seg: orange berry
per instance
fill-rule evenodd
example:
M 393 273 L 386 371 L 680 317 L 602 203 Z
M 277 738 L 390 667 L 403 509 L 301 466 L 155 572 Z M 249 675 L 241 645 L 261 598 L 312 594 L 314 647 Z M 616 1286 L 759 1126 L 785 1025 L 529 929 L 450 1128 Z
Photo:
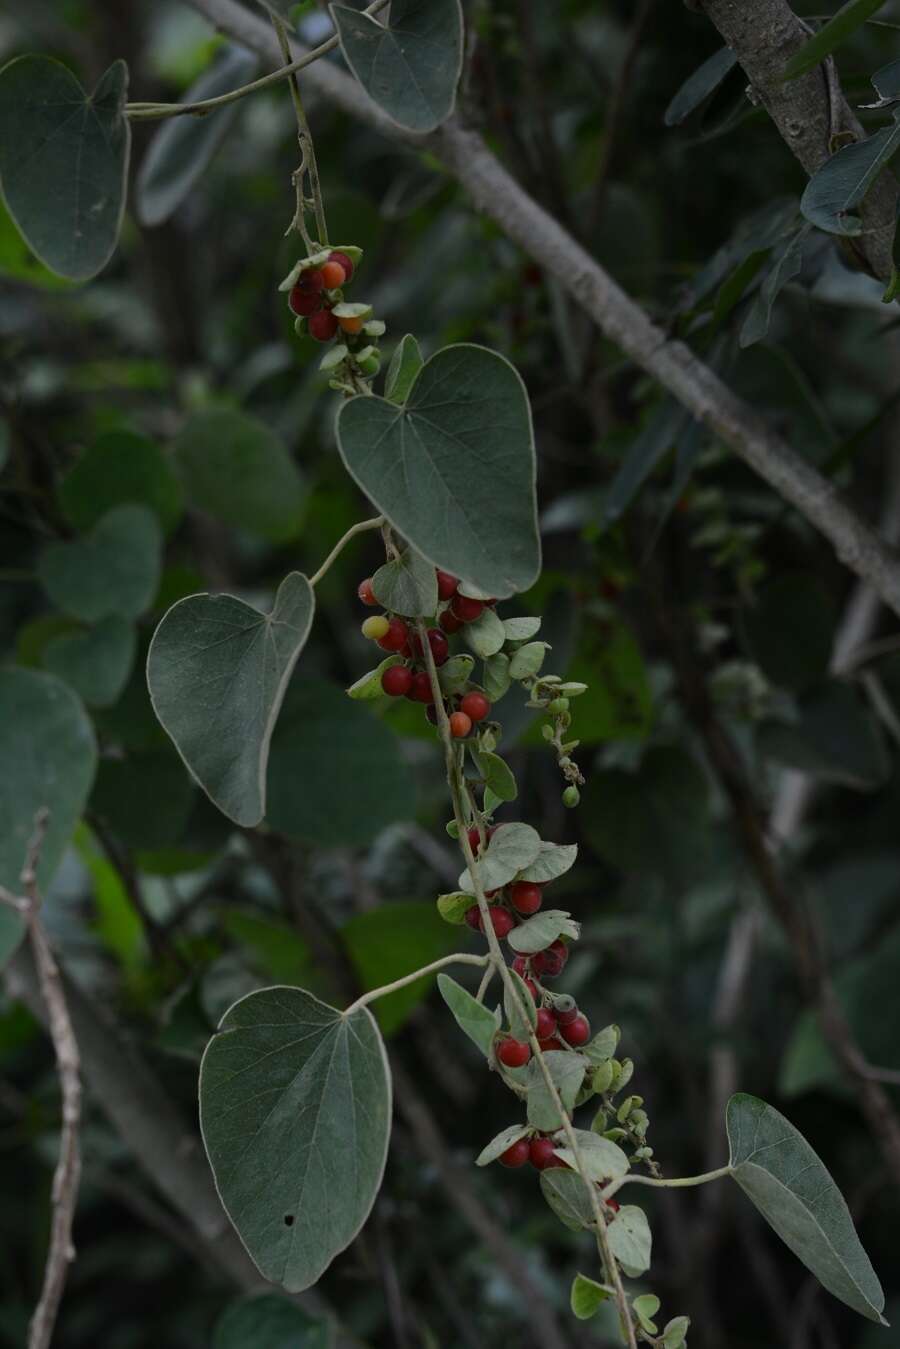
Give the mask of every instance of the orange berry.
M 344 268 L 339 262 L 330 260 L 325 263 L 321 269 L 321 274 L 325 289 L 333 289 L 341 287 L 346 282 L 346 273 Z
M 362 330 L 364 319 L 359 316 L 347 316 L 338 318 L 339 325 L 344 332 L 351 334 L 357 334 Z
M 472 727 L 472 720 L 467 714 L 458 711 L 451 714 L 449 719 L 449 723 L 451 734 L 454 738 L 465 738 L 471 733 Z

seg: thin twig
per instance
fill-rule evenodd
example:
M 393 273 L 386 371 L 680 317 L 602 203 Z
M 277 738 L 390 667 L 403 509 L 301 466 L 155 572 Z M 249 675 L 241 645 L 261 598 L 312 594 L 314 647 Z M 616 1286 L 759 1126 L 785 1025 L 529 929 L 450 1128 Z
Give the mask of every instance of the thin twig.
M 293 72 L 288 78 L 298 129 L 298 138 L 301 154 L 301 164 L 295 175 L 297 190 L 297 211 L 293 222 L 302 234 L 308 246 L 310 242 L 305 225 L 306 203 L 304 181 L 308 177 L 311 193 L 319 246 L 327 246 L 328 234 L 314 144 L 308 121 L 301 97 L 297 75 Z M 290 65 L 291 51 L 287 30 L 284 22 L 273 14 L 272 21 L 285 62 Z
M 26 924 L 35 962 L 41 995 L 47 1011 L 48 1028 L 55 1052 L 62 1099 L 62 1124 L 59 1153 L 51 1191 L 52 1214 L 50 1242 L 46 1260 L 41 1294 L 29 1325 L 28 1349 L 49 1349 L 70 1263 L 75 1255 L 72 1239 L 72 1229 L 77 1200 L 81 1167 L 79 1132 L 81 1113 L 81 1084 L 79 1052 L 58 967 L 40 918 L 41 899 L 38 887 L 37 869 L 49 817 L 48 811 L 42 808 L 38 813 L 20 879 L 23 896 L 14 896 L 3 889 L 0 898 L 20 912 Z
M 344 1015 L 348 1017 L 371 1002 L 388 995 L 411 984 L 424 977 L 452 964 L 468 964 L 482 967 L 490 962 L 490 956 L 464 953 L 456 953 L 439 959 L 400 978 L 389 984 L 364 993 L 345 1009 Z
M 321 581 L 349 541 L 359 533 L 379 528 L 384 524 L 384 517 L 379 516 L 357 523 L 349 528 L 333 548 L 319 568 L 310 579 L 310 584 L 314 587 Z

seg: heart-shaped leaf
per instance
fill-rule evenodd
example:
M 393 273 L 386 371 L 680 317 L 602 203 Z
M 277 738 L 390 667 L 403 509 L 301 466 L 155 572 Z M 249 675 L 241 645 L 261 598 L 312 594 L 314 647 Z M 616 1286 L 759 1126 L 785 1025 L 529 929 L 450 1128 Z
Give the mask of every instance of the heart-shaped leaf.
M 394 121 L 412 131 L 432 132 L 453 110 L 461 67 L 463 44 L 463 19 L 459 0 L 394 0 L 388 27 L 360 11 L 334 4 L 330 8 L 346 61 L 366 92 Z
M 240 825 L 257 825 L 266 813 L 265 789 L 269 744 L 291 672 L 308 636 L 314 613 L 315 595 L 306 576 L 295 572 L 288 575 L 278 589 L 272 611 L 267 615 L 234 596 L 201 594 L 182 599 L 167 612 L 155 633 L 148 653 L 147 680 L 155 713 L 199 784 L 223 813 Z
M 652 1236 L 648 1221 L 642 1209 L 633 1205 L 621 1206 L 607 1232 L 610 1249 L 629 1278 L 637 1278 L 651 1266 Z
M 108 512 L 88 535 L 70 542 L 54 541 L 46 547 L 39 560 L 38 573 L 48 595 L 64 611 L 88 623 L 113 615 L 133 619 L 145 611 L 155 597 L 160 575 L 161 532 L 156 517 L 143 505 L 123 504 Z
M 200 1120 L 203 1139 L 223 1205 L 254 1262 L 265 1277 L 294 1293 L 310 1286 L 358 1233 L 369 1213 L 381 1183 L 387 1155 L 391 1114 L 391 1082 L 384 1046 L 375 1022 L 365 1007 L 347 1016 L 303 990 L 278 986 L 250 994 L 229 1008 L 204 1054 L 200 1072 Z
M 155 226 L 168 219 L 189 193 L 203 173 L 230 129 L 241 107 L 237 101 L 198 117 L 187 115 L 174 117 L 164 122 L 146 148 L 135 184 L 136 212 L 144 225 Z M 229 46 L 219 55 L 211 69 L 205 71 L 183 96 L 183 103 L 197 102 L 224 94 L 252 80 L 258 68 L 258 58 L 243 46 Z
M 730 1098 L 726 1114 L 732 1175 L 779 1236 L 828 1291 L 868 1319 L 883 1323 L 884 1296 L 878 1279 L 856 1233 L 847 1205 L 819 1157 L 795 1127 L 779 1112 L 757 1097 L 741 1093 Z
M 372 577 L 372 589 L 379 603 L 390 612 L 409 617 L 427 617 L 435 614 L 438 602 L 436 569 L 413 548 L 409 548 L 398 557 L 382 565 Z
M 44 56 L 26 55 L 12 60 L 0 70 L 0 187 L 10 214 L 34 254 L 54 272 L 71 280 L 87 280 L 103 268 L 115 249 L 124 207 L 131 132 L 124 110 L 129 75 L 124 61 L 113 62 L 89 97 L 75 76 L 60 62 Z
M 545 1200 L 562 1223 L 571 1230 L 578 1231 L 587 1228 L 593 1224 L 595 1220 L 590 1200 L 582 1177 L 574 1172 L 561 1169 L 552 1169 L 542 1172 L 540 1179 L 541 1189 Z
M 169 533 L 180 517 L 183 505 L 183 490 L 167 458 L 154 442 L 132 432 L 119 430 L 100 435 L 75 462 L 59 483 L 58 495 L 63 511 L 77 530 L 88 531 L 111 509 L 126 502 L 137 503 L 149 507 L 157 516 L 164 531 Z
M 133 624 L 117 615 L 102 620 L 90 630 L 63 634 L 51 640 L 44 649 L 43 663 L 46 668 L 70 684 L 90 706 L 107 707 L 116 701 L 127 682 L 135 656 L 136 634 Z
M 247 1349 L 251 1344 L 254 1349 L 333 1349 L 334 1338 L 331 1325 L 323 1319 L 313 1317 L 294 1302 L 276 1294 L 264 1293 L 250 1295 L 231 1305 L 226 1311 L 215 1327 L 212 1349 Z
M 0 761 L 9 767 L 0 777 L 0 883 L 17 894 L 20 888 L 20 877 L 38 811 L 45 807 L 49 814 L 37 872 L 39 886 L 44 889 L 52 879 L 88 797 L 96 766 L 96 750 L 92 726 L 78 698 L 66 685 L 52 675 L 29 670 L 9 669 L 0 671 Z M 0 904 L 0 958 L 10 955 L 23 931 L 20 919 L 12 910 Z
M 352 397 L 341 406 L 337 421 L 338 444 L 347 469 L 384 516 L 433 564 L 499 598 L 530 587 L 540 571 L 540 548 L 536 517 L 534 442 L 527 394 L 518 373 L 501 355 L 479 346 L 462 344 L 444 348 L 423 365 L 402 408 L 377 396 Z
M 477 862 L 478 874 L 483 887 L 487 891 L 501 888 L 535 860 L 540 850 L 541 841 L 537 831 L 527 824 L 515 822 L 498 826 L 495 830 L 482 857 Z M 459 879 L 460 889 L 470 891 L 474 889 L 467 869 Z
M 624 1151 L 615 1143 L 599 1134 L 577 1128 L 574 1132 L 578 1146 L 579 1152 L 587 1177 L 592 1181 L 605 1183 L 626 1175 L 629 1169 L 629 1161 Z M 573 1169 L 577 1169 L 574 1152 L 562 1140 L 555 1153 Z

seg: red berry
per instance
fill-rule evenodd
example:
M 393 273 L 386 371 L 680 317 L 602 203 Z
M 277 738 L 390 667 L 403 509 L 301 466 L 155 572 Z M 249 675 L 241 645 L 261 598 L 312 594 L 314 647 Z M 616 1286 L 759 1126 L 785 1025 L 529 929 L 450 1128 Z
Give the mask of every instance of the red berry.
M 366 605 L 370 607 L 378 607 L 378 601 L 374 593 L 372 585 L 372 578 L 370 577 L 365 579 L 359 584 L 357 592 L 359 599 Z
M 485 695 L 474 690 L 463 697 L 460 704 L 460 709 L 470 717 L 474 722 L 478 722 L 487 717 L 491 710 L 491 704 Z
M 531 1164 L 540 1171 L 560 1165 L 559 1160 L 555 1155 L 556 1145 L 551 1138 L 544 1136 L 536 1136 L 531 1139 L 529 1153 Z
M 512 885 L 510 892 L 511 903 L 518 913 L 526 916 L 534 914 L 540 909 L 542 901 L 542 891 L 539 885 L 529 882 L 517 882 Z
M 556 1014 L 558 1022 L 561 1026 L 571 1023 L 579 1014 L 579 1010 L 576 1004 L 571 1009 L 564 1011 L 557 1010 Z
M 521 977 L 525 977 L 527 966 L 527 958 L 522 955 L 517 955 L 514 959 L 511 966 L 512 970 Z
M 576 1047 L 585 1044 L 590 1038 L 590 1025 L 586 1017 L 580 1014 L 571 1021 L 560 1027 L 560 1033 L 569 1044 Z
M 507 909 L 499 908 L 493 908 L 491 911 L 491 919 L 496 936 L 500 939 L 506 937 L 515 925 L 514 919 Z
M 395 697 L 402 696 L 408 693 L 412 685 L 414 676 L 411 670 L 403 665 L 397 665 L 389 668 L 383 673 L 381 681 L 383 691 L 390 696 Z
M 531 1057 L 531 1050 L 528 1043 L 509 1037 L 501 1042 L 496 1053 L 501 1063 L 510 1068 L 517 1068 L 525 1066 Z
M 555 1035 L 557 1028 L 557 1020 L 553 1012 L 546 1008 L 542 1008 L 538 1009 L 535 1030 L 535 1034 L 539 1040 L 545 1040 L 550 1038 Z
M 532 968 L 540 977 L 551 978 L 558 976 L 562 971 L 568 958 L 568 947 L 560 940 L 556 940 L 548 948 L 532 957 Z
M 521 1138 L 511 1145 L 499 1158 L 501 1165 L 510 1168 L 519 1168 L 529 1159 L 530 1151 L 530 1144 L 528 1138 Z
M 614 1212 L 618 1212 L 620 1209 L 620 1205 L 618 1201 L 613 1198 L 610 1198 L 605 1201 L 606 1206 Z
M 556 1038 L 547 1038 L 545 1039 L 539 1040 L 539 1045 L 542 1051 L 542 1052 L 555 1051 L 560 1051 L 562 1047 Z
M 531 995 L 534 1002 L 537 1003 L 539 1000 L 539 992 L 535 983 L 530 979 L 526 978 L 524 981 L 526 987 Z
M 446 663 L 449 656 L 449 648 L 446 636 L 439 629 L 431 628 L 426 633 L 431 650 L 435 665 L 439 667 Z M 421 658 L 423 651 L 421 639 L 418 633 L 413 633 L 411 640 L 412 647 L 416 656 Z
M 476 903 L 468 909 L 465 914 L 465 921 L 473 930 L 482 931 L 482 922 L 479 908 Z
M 315 340 L 323 342 L 331 340 L 337 332 L 338 326 L 338 321 L 329 309 L 321 309 L 310 317 L 308 321 L 308 329 L 310 334 Z
M 456 593 L 451 603 L 451 611 L 460 622 L 465 623 L 471 622 L 478 618 L 484 609 L 484 603 L 479 600 Z
M 429 704 L 432 699 L 432 691 L 429 675 L 425 672 L 421 671 L 413 675 L 410 687 L 406 695 L 409 700 Z
M 478 828 L 474 826 L 468 829 L 467 834 L 469 845 L 473 853 L 477 854 L 480 848 L 480 836 Z
M 436 705 L 434 703 L 430 703 L 426 708 L 426 718 L 431 725 L 436 726 L 438 725 L 438 718 Z
M 450 599 L 456 594 L 460 581 L 449 573 L 438 568 L 436 572 L 439 599 L 443 601 Z
M 289 297 L 289 307 L 297 316 L 309 317 L 322 309 L 322 299 L 319 292 L 296 285 L 291 291 Z
M 321 269 L 321 275 L 326 289 L 335 289 L 341 287 L 347 279 L 347 274 L 341 263 L 330 257 Z
M 306 269 L 301 273 L 297 283 L 297 288 L 306 291 L 320 292 L 324 287 L 324 280 L 320 269 Z
M 344 283 L 349 282 L 353 276 L 354 270 L 354 265 L 349 256 L 343 252 L 338 250 L 334 250 L 329 253 L 328 263 L 336 263 L 342 267 L 345 274 Z
M 405 647 L 409 633 L 408 626 L 402 619 L 395 617 L 390 619 L 388 632 L 382 638 L 378 639 L 378 645 L 387 652 L 398 653 Z
M 489 901 L 493 902 L 497 896 L 501 893 L 501 889 L 493 889 L 485 892 L 485 898 Z
M 463 625 L 460 619 L 455 616 L 449 608 L 442 612 L 438 620 L 440 626 L 448 635 L 458 632 Z
M 451 735 L 455 738 L 465 738 L 472 732 L 472 720 L 463 712 L 459 711 L 451 714 L 449 721 Z

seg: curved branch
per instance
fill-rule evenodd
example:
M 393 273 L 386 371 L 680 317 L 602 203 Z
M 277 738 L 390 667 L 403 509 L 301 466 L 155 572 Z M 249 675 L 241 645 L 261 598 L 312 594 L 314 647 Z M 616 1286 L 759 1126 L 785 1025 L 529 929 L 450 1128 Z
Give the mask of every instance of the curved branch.
M 765 107 L 790 150 L 810 177 L 832 153 L 832 135 L 845 133 L 854 140 L 865 140 L 866 133 L 844 97 L 831 62 L 786 83 L 783 72 L 791 56 L 809 40 L 810 30 L 785 0 L 703 0 L 702 10 L 734 52 L 750 82 L 753 98 Z M 888 281 L 892 274 L 892 245 L 900 189 L 893 174 L 887 171 L 878 178 L 860 207 L 864 233 L 848 242 L 862 267 L 880 280 Z
M 876 591 L 893 612 L 900 616 L 900 568 L 896 555 L 838 493 L 834 486 L 786 443 L 755 410 L 742 400 L 682 342 L 672 341 L 571 236 L 517 184 L 476 133 L 466 130 L 455 117 L 427 138 L 404 131 L 377 108 L 350 76 L 328 62 L 317 62 L 305 75 L 309 88 L 389 137 L 425 148 L 440 158 L 474 201 L 517 244 L 540 263 L 610 339 L 663 386 L 829 540 L 841 560 Z M 189 0 L 221 30 L 271 60 L 277 57 L 277 44 L 267 24 L 234 0 Z M 291 44 L 298 57 L 303 48 Z

